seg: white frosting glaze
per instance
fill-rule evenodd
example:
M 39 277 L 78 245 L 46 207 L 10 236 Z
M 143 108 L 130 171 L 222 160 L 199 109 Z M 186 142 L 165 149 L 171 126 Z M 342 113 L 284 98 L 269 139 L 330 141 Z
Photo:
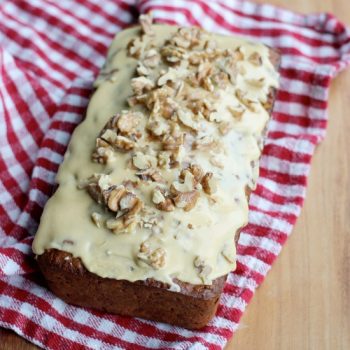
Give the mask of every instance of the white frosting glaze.
M 173 278 L 195 284 L 211 284 L 212 280 L 235 269 L 235 255 L 234 234 L 248 222 L 248 203 L 245 191 L 247 186 L 254 189 L 258 173 L 258 161 L 261 151 L 259 147 L 269 115 L 260 103 L 255 104 L 254 110 L 246 109 L 241 118 L 235 118 L 228 109 L 242 105 L 236 95 L 237 88 L 242 90 L 250 100 L 266 101 L 270 87 L 277 87 L 277 75 L 270 61 L 268 48 L 260 44 L 249 43 L 241 39 L 211 34 L 202 34 L 210 41 L 216 40 L 219 49 L 240 47 L 245 59 L 239 63 L 240 71 L 234 83 L 225 88 L 215 88 L 213 93 L 217 94 L 212 118 L 230 122 L 232 129 L 225 135 L 221 135 L 216 121 L 199 120 L 205 127 L 205 135 L 209 135 L 220 141 L 220 152 L 211 148 L 204 150 L 184 150 L 183 155 L 206 171 L 213 173 L 217 183 L 217 191 L 210 195 L 200 191 L 199 199 L 193 209 L 187 212 L 180 208 L 167 212 L 157 210 L 152 200 L 153 189 L 159 184 L 152 182 L 140 182 L 134 193 L 143 201 L 145 208 L 150 208 L 162 217 L 157 232 L 149 228 L 137 226 L 131 232 L 115 234 L 105 227 L 97 227 L 91 219 L 91 213 L 96 212 L 107 218 L 114 216 L 90 197 L 86 191 L 78 188 L 78 184 L 95 173 L 109 174 L 111 183 L 118 185 L 127 179 L 137 181 L 136 170 L 127 165 L 136 150 L 124 153 L 116 151 L 106 165 L 91 162 L 91 158 L 99 132 L 113 115 L 129 108 L 125 100 L 133 94 L 129 83 L 135 75 L 136 59 L 128 57 L 126 48 L 130 40 L 139 36 L 141 28 L 135 27 L 119 33 L 111 45 L 103 72 L 113 72 L 107 76 L 103 73 L 96 83 L 97 89 L 91 99 L 85 119 L 75 130 L 57 176 L 58 188 L 45 207 L 33 245 L 34 253 L 41 255 L 47 249 L 54 248 L 69 252 L 80 258 L 87 269 L 100 276 L 133 281 L 151 278 L 170 284 L 172 290 L 178 290 Z M 145 240 L 152 250 L 162 248 L 165 252 L 165 266 L 156 269 L 138 258 L 140 246 Z M 176 26 L 154 25 L 155 36 L 143 39 L 150 40 L 158 50 L 177 30 Z M 140 128 L 143 135 L 138 142 L 139 150 L 148 144 L 151 149 L 159 149 L 159 143 L 150 141 L 146 137 L 145 125 L 149 116 L 143 107 L 138 106 L 133 108 L 143 112 Z M 178 179 L 179 169 L 159 169 L 169 185 Z M 197 256 L 210 268 L 205 276 L 201 276 L 196 261 Z M 256 51 L 262 59 L 262 65 L 253 65 L 247 58 Z M 187 86 L 188 95 L 205 90 Z M 153 71 L 159 74 L 159 70 L 167 67 L 163 63 Z M 259 78 L 264 78 L 263 84 L 253 86 Z

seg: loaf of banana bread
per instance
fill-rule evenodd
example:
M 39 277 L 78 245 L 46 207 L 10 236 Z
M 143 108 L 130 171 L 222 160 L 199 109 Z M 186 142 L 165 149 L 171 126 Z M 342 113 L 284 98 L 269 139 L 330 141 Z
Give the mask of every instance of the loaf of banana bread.
M 95 83 L 96 90 L 91 98 L 85 119 L 75 130 L 57 176 L 58 188 L 45 207 L 33 245 L 39 266 L 51 290 L 66 302 L 122 315 L 136 316 L 194 329 L 205 326 L 215 313 L 227 274 L 236 268 L 235 246 L 241 229 L 247 223 L 249 193 L 255 188 L 263 142 L 278 82 L 279 54 L 264 45 L 233 37 L 212 34 L 195 27 L 189 28 L 153 24 L 149 16 L 141 16 L 140 25 L 120 32 L 111 45 L 106 62 Z

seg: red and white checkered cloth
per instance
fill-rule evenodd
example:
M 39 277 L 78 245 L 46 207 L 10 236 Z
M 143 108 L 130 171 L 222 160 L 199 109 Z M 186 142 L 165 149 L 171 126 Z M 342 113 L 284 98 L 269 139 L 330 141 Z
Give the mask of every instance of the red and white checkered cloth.
M 268 5 L 260 5 L 238 0 L 146 0 L 142 1 L 130 0 L 74 0 L 47 1 L 41 0 L 3 0 L 0 4 L 0 231 L 0 326 L 10 328 L 30 341 L 46 349 L 146 349 L 151 348 L 174 349 L 222 349 L 237 328 L 240 317 L 257 287 L 263 280 L 290 233 L 299 214 L 304 198 L 311 157 L 316 145 L 324 138 L 327 121 L 327 99 L 330 80 L 350 62 L 350 31 L 330 14 L 302 15 Z M 134 22 L 138 14 L 152 10 L 157 22 L 185 25 L 198 25 L 210 31 L 241 35 L 280 49 L 283 54 L 281 68 L 281 86 L 277 94 L 272 121 L 262 159 L 257 190 L 251 195 L 249 224 L 242 232 L 238 248 L 238 269 L 230 274 L 216 316 L 208 326 L 199 331 L 191 331 L 168 325 L 132 318 L 115 316 L 67 305 L 45 288 L 31 253 L 31 243 L 44 205 L 53 187 L 55 175 L 74 127 L 82 120 L 91 91 L 92 82 L 104 61 L 107 49 L 115 33 Z

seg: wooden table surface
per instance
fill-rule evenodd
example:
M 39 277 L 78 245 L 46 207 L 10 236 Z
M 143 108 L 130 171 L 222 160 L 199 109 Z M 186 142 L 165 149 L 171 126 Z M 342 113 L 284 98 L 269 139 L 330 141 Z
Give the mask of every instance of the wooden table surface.
M 327 138 L 318 148 L 313 160 L 306 201 L 300 217 L 293 233 L 263 284 L 257 292 L 242 319 L 240 328 L 227 346 L 229 350 L 248 350 L 252 349 L 265 350 L 343 350 L 350 349 L 350 151 L 347 146 L 350 135 L 350 71 L 342 73 L 333 83 L 330 91 L 329 122 Z M 350 0 L 268 0 L 272 3 L 301 12 L 308 13 L 319 11 L 331 12 L 344 22 L 350 25 Z M 0 350 L 31 350 L 38 349 L 10 331 L 0 329 Z

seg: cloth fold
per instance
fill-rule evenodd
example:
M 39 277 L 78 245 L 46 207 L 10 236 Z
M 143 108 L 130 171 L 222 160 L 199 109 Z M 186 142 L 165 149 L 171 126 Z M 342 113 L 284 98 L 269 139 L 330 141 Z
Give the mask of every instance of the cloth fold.
M 292 230 L 303 203 L 312 154 L 317 144 L 324 138 L 327 122 L 327 97 L 331 79 L 350 63 L 350 30 L 330 14 L 303 15 L 266 4 L 261 5 L 239 0 L 127 0 L 85 1 L 5 0 L 0 3 L 0 284 L 0 326 L 9 328 L 44 349 L 222 349 L 238 326 L 240 318 L 256 289 L 263 280 Z M 65 304 L 47 289 L 38 272 L 31 250 L 31 243 L 37 227 L 43 207 L 53 189 L 55 175 L 75 126 L 82 120 L 92 89 L 92 83 L 104 61 L 108 47 L 116 33 L 136 21 L 138 14 L 152 11 L 156 22 L 183 25 L 196 25 L 213 32 L 241 35 L 279 49 L 282 54 L 280 88 L 277 92 L 273 115 L 260 166 L 260 176 L 256 191 L 251 195 L 249 224 L 242 232 L 238 246 L 238 259 L 237 270 L 229 275 L 216 316 L 208 326 L 198 331 L 191 331 L 169 325 L 143 320 L 106 314 Z

